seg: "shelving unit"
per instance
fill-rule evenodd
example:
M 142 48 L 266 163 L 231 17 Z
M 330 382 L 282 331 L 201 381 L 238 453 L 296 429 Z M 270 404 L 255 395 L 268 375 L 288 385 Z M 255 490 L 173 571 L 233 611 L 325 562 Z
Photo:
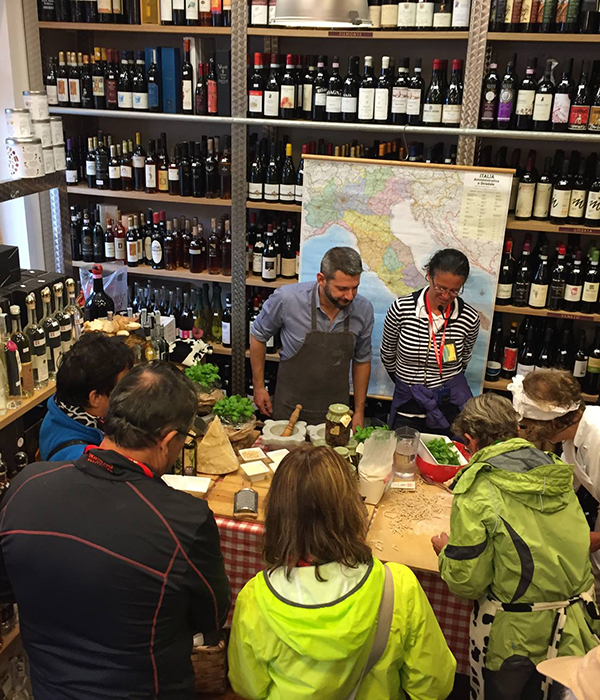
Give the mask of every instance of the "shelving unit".
M 508 42 L 508 41 L 524 43 L 572 43 L 576 42 L 583 43 L 600 43 L 600 36 L 597 34 L 584 34 L 580 33 L 574 34 L 536 33 L 493 32 L 489 32 L 487 37 L 489 42 L 500 41 Z
M 232 349 L 224 347 L 221 345 L 216 344 L 212 344 L 213 354 L 231 356 L 232 354 Z M 266 353 L 266 361 L 278 362 L 280 361 L 280 357 L 279 353 Z M 247 349 L 244 354 L 245 358 L 249 358 L 251 353 Z
M 483 384 L 484 389 L 489 390 L 493 390 L 497 391 L 508 392 L 508 385 L 510 384 L 511 380 L 501 378 L 497 381 L 493 382 L 488 381 L 484 381 Z M 599 396 L 585 393 L 582 393 L 582 397 L 586 403 L 594 403 L 598 400 Z
M 44 22 L 40 21 L 38 25 L 40 29 L 60 31 L 111 32 L 117 33 L 164 34 L 199 35 L 231 35 L 231 27 L 177 26 L 145 24 L 114 24 L 92 23 L 54 22 Z
M 49 382 L 47 387 L 35 392 L 31 398 L 22 399 L 21 406 L 17 409 L 7 411 L 5 415 L 0 417 L 0 431 L 33 408 L 46 400 L 55 393 L 55 382 Z
M 600 314 L 588 314 L 577 312 L 571 312 L 559 310 L 554 311 L 546 308 L 539 309 L 527 306 L 523 307 L 519 307 L 511 305 L 495 305 L 495 312 L 527 316 L 527 315 L 551 318 L 557 318 L 591 322 L 594 323 L 600 322 Z
M 507 224 L 507 230 L 515 230 L 529 232 L 541 232 L 563 234 L 575 234 L 591 236 L 600 236 L 600 228 L 594 228 L 582 226 L 570 225 L 557 225 L 553 224 L 549 221 L 539 221 L 531 219 L 523 221 L 514 219 L 514 216 L 510 215 Z
M 166 202 L 176 204 L 186 204 L 206 206 L 231 207 L 231 200 L 216 198 L 202 198 L 171 195 L 163 192 L 157 192 L 152 194 L 140 191 L 111 190 L 107 189 L 103 190 L 80 185 L 69 185 L 67 189 L 68 194 L 79 196 L 87 196 L 100 199 L 111 198 L 152 202 Z
M 263 27 L 249 26 L 247 32 L 248 36 L 257 36 L 287 38 L 297 38 L 320 39 L 325 38 L 340 39 L 399 40 L 420 41 L 429 39 L 464 41 L 468 39 L 469 31 L 390 31 L 377 29 L 351 30 L 304 29 Z

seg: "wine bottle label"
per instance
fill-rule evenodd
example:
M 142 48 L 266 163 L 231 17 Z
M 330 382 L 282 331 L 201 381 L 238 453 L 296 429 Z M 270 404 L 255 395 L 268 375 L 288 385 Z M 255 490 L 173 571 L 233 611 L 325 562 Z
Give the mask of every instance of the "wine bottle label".
M 589 120 L 588 125 L 588 131 L 600 131 L 600 106 L 592 106 L 590 110 Z
M 418 88 L 407 88 L 407 107 L 406 111 L 407 115 L 420 115 L 421 109 L 421 96 L 422 90 Z
M 325 107 L 326 105 L 327 93 L 326 89 L 322 88 L 316 88 L 314 95 L 314 102 L 315 106 Z
M 97 0 L 97 11 L 102 14 L 107 13 L 112 14 L 112 0 Z
M 434 2 L 418 2 L 416 6 L 416 27 L 425 27 L 425 28 L 433 26 L 433 22 Z
M 521 10 L 522 0 L 513 0 L 513 4 L 511 18 L 510 20 L 512 24 L 518 24 L 520 19 L 521 14 Z
M 263 90 L 250 90 L 248 96 L 248 109 L 249 113 L 254 114 L 263 115 Z
M 381 121 L 387 121 L 389 110 L 389 101 L 390 91 L 387 89 L 375 89 L 374 116 L 375 119 Z
M 417 5 L 413 2 L 400 2 L 398 6 L 397 22 L 397 26 L 403 28 L 412 28 L 416 26 L 416 17 Z
M 600 358 L 596 358 L 590 357 L 588 361 L 587 372 L 593 374 L 600 374 Z
M 369 18 L 371 22 L 373 28 L 381 28 L 381 6 L 377 5 L 369 5 Z
M 158 84 L 153 82 L 148 82 L 148 106 L 150 110 L 158 110 L 160 103 L 159 91 Z
M 533 113 L 533 121 L 546 121 L 550 120 L 553 99 L 553 95 L 549 93 L 537 93 L 535 97 Z
M 133 92 L 133 108 L 140 110 L 148 110 L 148 92 Z
M 253 252 L 252 270 L 253 274 L 261 275 L 262 269 L 262 252 Z
M 551 183 L 537 183 L 533 211 L 533 216 L 538 219 L 544 219 L 548 217 L 550 209 L 552 191 L 552 187 Z
M 502 365 L 501 363 L 493 360 L 488 360 L 486 364 L 486 375 L 492 380 L 500 376 Z
M 66 78 L 57 78 L 57 87 L 58 103 L 68 103 L 69 99 L 68 86 L 68 82 Z
M 120 179 L 121 175 L 120 166 L 115 166 L 111 165 L 110 167 L 109 165 L 109 179 Z
M 574 23 L 577 21 L 580 7 L 580 3 L 573 0 L 570 0 L 567 5 L 567 9 L 566 20 L 567 23 Z
M 132 167 L 128 165 L 122 165 L 121 164 L 120 169 L 121 178 L 126 179 L 131 179 L 132 177 Z
M 429 104 L 425 103 L 423 106 L 423 112 L 422 119 L 424 124 L 440 124 L 442 117 L 442 105 L 438 104 Z
M 92 92 L 94 97 L 105 97 L 105 85 L 104 76 L 93 76 L 92 81 Z
M 78 182 L 78 169 L 72 170 L 67 169 L 66 172 L 66 182 L 69 184 L 77 184 Z
M 127 262 L 137 262 L 138 258 L 137 241 L 129 241 L 127 244 Z
M 499 122 L 507 122 L 511 120 L 514 97 L 514 91 L 509 88 L 503 88 L 500 92 L 497 118 Z
M 562 23 L 566 22 L 567 12 L 567 8 L 570 0 L 558 0 L 556 7 L 556 23 Z
M 281 275 L 286 278 L 294 278 L 296 274 L 296 257 L 295 254 L 293 258 L 282 258 L 281 263 Z
M 152 260 L 152 241 L 151 236 L 146 236 L 145 240 L 144 241 L 144 251 L 145 259 L 148 261 Z
M 585 212 L 585 218 L 594 221 L 600 221 L 600 192 L 588 191 L 588 199 Z
M 283 109 L 295 109 L 296 105 L 296 86 L 282 85 L 280 89 L 280 107 Z
M 598 297 L 600 288 L 600 283 L 586 282 L 584 284 L 582 295 L 582 301 L 587 302 L 595 303 L 598 301 Z
M 179 173 L 179 169 L 177 168 L 169 168 L 168 171 L 168 176 L 167 180 L 170 181 L 175 182 L 175 181 L 179 182 L 180 178 Z
M 126 260 L 126 239 L 122 237 L 117 237 L 114 244 L 115 246 L 115 260 Z
M 566 218 L 568 214 L 571 196 L 571 190 L 561 190 L 553 189 L 550 212 L 551 217 L 562 218 L 560 219 Z
M 158 264 L 162 261 L 163 255 L 163 249 L 160 241 L 154 240 L 151 244 L 151 258 L 154 264 Z
M 133 104 L 133 96 L 131 92 L 126 92 L 118 91 L 117 95 L 118 99 L 118 107 L 122 109 L 131 109 Z
M 530 289 L 529 302 L 529 306 L 536 308 L 544 308 L 546 305 L 548 293 L 548 285 L 532 284 Z
M 351 114 L 356 115 L 358 108 L 358 97 L 344 96 L 341 99 L 341 109 L 342 113 L 347 114 Z
M 279 91 L 273 91 L 265 90 L 264 95 L 264 115 L 266 116 L 277 117 L 279 114 Z
M 303 107 L 303 111 L 307 113 L 312 113 L 313 97 L 312 99 L 313 91 L 313 86 L 311 83 L 307 83 L 302 86 L 303 96 L 302 101 Z
M 574 365 L 573 372 L 573 376 L 577 378 L 581 378 L 585 377 L 587 369 L 588 364 L 588 360 L 575 360 Z
M 303 186 L 301 185 L 295 185 L 295 202 L 301 204 L 302 202 L 302 198 Z
M 267 0 L 252 0 L 251 9 L 251 25 L 267 25 L 268 21 L 268 9 Z
M 386 28 L 397 27 L 397 5 L 393 4 L 386 4 L 384 3 L 381 8 L 381 27 Z
M 359 88 L 358 107 L 358 120 L 369 121 L 373 120 L 374 114 L 374 105 L 375 89 Z
M 37 376 L 38 381 L 43 382 L 48 381 L 48 369 L 47 358 L 44 350 L 44 355 L 34 355 L 33 360 L 34 370 Z M 45 347 L 45 339 L 43 342 Z
M 105 257 L 108 259 L 114 259 L 115 257 L 115 246 L 114 241 L 107 241 L 104 246 L 105 250 Z
M 228 346 L 231 344 L 231 323 L 223 321 L 221 326 L 222 330 L 222 344 Z
M 79 79 L 69 79 L 68 83 L 69 93 L 70 102 L 79 104 L 81 102 L 80 83 Z
M 158 192 L 169 192 L 169 176 L 165 170 L 159 170 L 157 174 L 158 180 Z M 178 176 L 180 171 L 177 171 Z
M 469 27 L 470 11 L 470 4 L 469 0 L 454 0 L 452 15 L 452 28 L 462 28 L 466 29 Z
M 512 291 L 513 287 L 512 283 L 506 284 L 502 284 L 498 283 L 497 288 L 496 294 L 496 298 L 502 300 L 510 300 L 512 296 Z
M 156 164 L 151 164 L 149 165 L 145 165 L 145 174 L 146 186 L 148 189 L 152 188 L 156 188 L 157 175 Z
M 502 366 L 503 370 L 511 372 L 515 370 L 517 365 L 517 360 L 518 352 L 517 348 L 504 347 L 504 349 Z
M 42 339 L 33 340 L 33 344 L 34 348 L 44 348 L 44 352 L 45 354 L 46 341 L 45 337 Z M 41 355 L 41 351 L 39 351 L 35 353 Z
M 192 110 L 192 80 L 182 80 L 182 109 L 188 112 Z
M 522 90 L 517 93 L 516 114 L 522 116 L 531 116 L 533 113 L 533 109 L 535 97 L 535 90 Z
M 273 23 L 275 19 L 276 9 L 276 0 L 269 0 L 268 9 L 268 23 L 271 24 Z
M 58 105 L 58 91 L 56 85 L 46 85 L 46 89 L 48 101 L 49 106 Z
M 569 116 L 569 130 L 576 131 L 586 131 L 589 118 L 590 106 L 575 105 L 571 105 Z
M 407 106 L 407 99 L 408 91 L 407 87 L 402 87 L 398 86 L 392 88 L 392 97 L 391 110 L 392 114 L 406 114 Z
M 172 0 L 173 10 L 182 11 L 186 10 L 185 9 L 185 0 Z
M 217 80 L 209 80 L 206 86 L 206 99 L 208 111 L 209 114 L 217 114 Z
M 263 183 L 258 183 L 248 182 L 248 198 L 252 200 L 262 200 L 263 196 Z
M 519 23 L 523 25 L 527 24 L 531 21 L 532 9 L 532 0 L 522 0 L 522 3 L 520 11 Z
M 278 201 L 279 193 L 279 184 L 272 184 L 264 183 L 264 197 L 265 201 L 269 201 L 276 202 Z
M 569 94 L 557 93 L 554 97 L 554 101 L 552 111 L 552 123 L 559 124 L 566 124 L 569 120 L 569 115 L 571 103 L 571 99 Z
M 433 18 L 433 27 L 436 29 L 446 29 L 452 26 L 453 15 L 449 12 L 435 12 Z
M 326 95 L 326 112 L 333 114 L 341 114 L 342 110 L 342 97 L 335 95 Z
M 49 331 L 47 335 L 51 342 L 49 347 L 57 347 L 56 342 L 57 340 L 59 345 L 60 343 L 60 330 L 56 330 L 52 331 Z
M 569 208 L 569 217 L 578 218 L 583 218 L 586 200 L 587 190 L 572 190 Z
M 462 105 L 453 105 L 445 104 L 442 108 L 442 122 L 445 124 L 452 125 L 454 124 L 459 125 L 461 120 L 462 109 Z
M 166 22 L 172 22 L 173 17 L 172 14 L 172 4 L 171 0 L 160 0 L 160 20 Z
M 576 303 L 581 300 L 582 292 L 582 285 L 573 285 L 565 284 L 564 295 L 564 300 L 572 303 Z
M 186 20 L 198 20 L 199 14 L 197 0 L 186 0 L 185 6 L 185 10 Z
M 295 188 L 293 184 L 279 184 L 279 200 L 283 202 L 294 203 Z
M 262 258 L 262 275 L 263 279 L 272 280 L 276 280 L 276 269 L 277 261 L 276 257 L 268 258 L 263 255 Z
M 517 364 L 517 369 L 516 374 L 518 375 L 525 376 L 531 372 L 535 370 L 535 365 L 523 365 L 520 363 Z
M 532 214 L 535 193 L 536 187 L 535 183 L 528 183 L 520 182 L 519 185 L 515 212 L 515 216 L 519 218 L 530 218 Z

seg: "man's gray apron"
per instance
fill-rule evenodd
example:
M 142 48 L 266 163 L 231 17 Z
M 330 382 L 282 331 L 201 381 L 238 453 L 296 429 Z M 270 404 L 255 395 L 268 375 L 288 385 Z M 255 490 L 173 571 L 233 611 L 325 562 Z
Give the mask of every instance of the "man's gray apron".
M 287 420 L 298 402 L 304 406 L 299 419 L 313 425 L 323 423 L 330 403 L 349 403 L 349 379 L 350 363 L 353 357 L 356 339 L 349 329 L 349 314 L 344 321 L 343 331 L 337 332 L 317 331 L 317 308 L 316 304 L 317 284 L 312 291 L 311 306 L 311 329 L 307 334 L 302 345 L 295 355 L 287 360 L 281 361 L 278 372 L 273 415 L 275 420 Z

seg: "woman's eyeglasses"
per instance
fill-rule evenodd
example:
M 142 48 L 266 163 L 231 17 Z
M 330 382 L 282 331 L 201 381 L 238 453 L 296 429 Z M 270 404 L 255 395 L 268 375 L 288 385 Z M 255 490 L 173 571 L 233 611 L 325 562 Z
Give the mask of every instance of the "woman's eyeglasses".
M 440 294 L 447 294 L 455 298 L 459 295 L 461 290 L 457 290 L 445 288 L 432 283 L 431 285 L 436 292 Z

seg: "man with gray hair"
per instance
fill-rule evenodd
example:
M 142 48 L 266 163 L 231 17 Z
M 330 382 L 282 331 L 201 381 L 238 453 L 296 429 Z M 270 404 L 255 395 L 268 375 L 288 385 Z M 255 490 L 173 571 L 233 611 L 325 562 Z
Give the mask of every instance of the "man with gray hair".
M 289 418 L 297 403 L 303 406 L 300 419 L 314 425 L 324 422 L 329 405 L 333 403 L 348 403 L 350 368 L 352 372 L 354 396 L 353 426 L 363 426 L 365 403 L 371 367 L 371 337 L 374 320 L 373 307 L 367 299 L 357 294 L 363 268 L 360 256 L 354 249 L 347 247 L 334 247 L 329 250 L 322 259 L 317 281 L 282 286 L 269 297 L 251 328 L 250 349 L 255 403 L 262 412 L 278 420 Z M 264 382 L 264 368 L 266 353 L 266 342 L 280 332 L 281 348 L 276 390 L 273 405 Z

